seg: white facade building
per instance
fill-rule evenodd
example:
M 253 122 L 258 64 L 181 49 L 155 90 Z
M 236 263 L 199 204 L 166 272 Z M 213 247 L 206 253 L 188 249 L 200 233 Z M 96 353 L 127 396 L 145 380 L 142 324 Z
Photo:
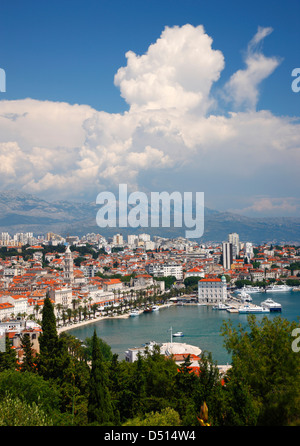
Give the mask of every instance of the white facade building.
M 50 297 L 55 303 L 55 305 L 59 304 L 63 306 L 65 308 L 71 308 L 72 304 L 73 296 L 71 287 L 63 287 L 59 288 L 52 288 L 49 293 L 50 293 Z
M 227 296 L 227 289 L 226 278 L 222 275 L 222 279 L 216 278 L 209 278 L 201 279 L 198 283 L 198 302 L 205 304 L 214 304 L 225 303 Z
M 183 276 L 183 272 L 182 267 L 181 265 L 173 264 L 151 264 L 148 266 L 148 270 L 149 274 L 153 274 L 156 277 L 163 277 L 172 276 L 176 277 L 176 280 L 182 280 Z
M 239 254 L 240 249 L 239 236 L 237 233 L 230 233 L 228 237 L 228 242 L 232 244 L 232 252 L 233 258 L 236 258 Z

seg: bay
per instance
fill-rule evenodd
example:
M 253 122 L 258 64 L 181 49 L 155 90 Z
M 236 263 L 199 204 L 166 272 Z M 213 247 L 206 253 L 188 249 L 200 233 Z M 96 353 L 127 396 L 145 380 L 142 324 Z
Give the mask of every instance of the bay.
M 172 342 L 183 342 L 198 347 L 203 351 L 211 352 L 214 361 L 221 365 L 230 363 L 231 357 L 224 347 L 224 339 L 220 332 L 223 321 L 232 321 L 234 326 L 247 325 L 247 315 L 212 309 L 211 306 L 187 305 L 180 306 L 171 305 L 151 313 L 143 313 L 135 317 L 105 319 L 69 330 L 69 333 L 83 341 L 88 337 L 92 337 L 95 328 L 98 337 L 102 338 L 111 348 L 112 352 L 118 354 L 120 360 L 124 359 L 127 348 L 139 347 L 143 344 L 152 341 L 159 343 L 171 342 L 171 326 L 173 333 L 181 330 L 184 334 L 183 338 L 172 338 Z M 282 304 L 282 313 L 255 314 L 258 322 L 264 317 L 273 318 L 279 315 L 286 320 L 299 322 L 300 312 L 300 292 L 291 292 L 252 294 L 253 303 L 258 305 L 268 297 Z

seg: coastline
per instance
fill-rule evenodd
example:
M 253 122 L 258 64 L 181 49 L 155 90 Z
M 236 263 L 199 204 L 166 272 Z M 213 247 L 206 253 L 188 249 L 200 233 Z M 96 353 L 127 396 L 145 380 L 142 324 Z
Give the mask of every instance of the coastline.
M 69 324 L 64 326 L 58 327 L 57 330 L 58 335 L 63 332 L 70 330 L 93 323 L 106 319 L 125 318 L 127 318 L 131 316 L 128 314 L 121 314 L 123 315 L 107 316 L 100 316 L 90 319 L 78 322 L 78 323 Z
M 74 323 L 63 326 L 58 327 L 57 330 L 58 335 L 59 335 L 63 332 L 78 328 L 79 327 L 83 326 L 103 320 L 112 319 L 126 319 L 130 317 L 130 313 L 129 313 L 124 314 L 111 316 L 98 316 L 94 318 L 86 320 L 76 323 Z M 159 306 L 160 309 L 169 307 L 175 304 L 169 303 L 168 304 L 164 304 Z M 144 312 L 140 309 L 140 313 Z

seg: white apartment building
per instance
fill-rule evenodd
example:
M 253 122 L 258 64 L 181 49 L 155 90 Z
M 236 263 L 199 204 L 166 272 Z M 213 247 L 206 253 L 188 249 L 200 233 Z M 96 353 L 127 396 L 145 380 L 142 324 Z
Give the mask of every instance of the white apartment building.
M 224 303 L 227 298 L 227 289 L 226 278 L 222 275 L 222 279 L 216 278 L 206 278 L 199 280 L 198 285 L 198 302 L 205 304 L 215 304 Z
M 113 245 L 118 246 L 123 246 L 124 242 L 122 234 L 117 234 L 113 236 Z
M 182 266 L 177 264 L 151 264 L 148 266 L 148 270 L 149 274 L 153 274 L 156 277 L 163 277 L 172 276 L 176 277 L 176 280 L 182 280 L 183 276 L 183 273 Z
M 205 275 L 204 270 L 202 267 L 195 267 L 188 270 L 185 275 L 185 278 L 192 277 L 200 277 L 204 278 Z
M 228 237 L 228 242 L 232 244 L 232 252 L 233 258 L 236 258 L 239 254 L 240 249 L 239 236 L 237 233 L 230 233 Z
M 27 298 L 22 296 L 14 295 L 9 296 L 5 295 L 0 297 L 0 304 L 7 303 L 11 305 L 12 305 L 11 313 L 9 314 L 13 314 L 16 316 L 20 314 L 26 314 L 27 312 L 27 306 L 28 302 Z

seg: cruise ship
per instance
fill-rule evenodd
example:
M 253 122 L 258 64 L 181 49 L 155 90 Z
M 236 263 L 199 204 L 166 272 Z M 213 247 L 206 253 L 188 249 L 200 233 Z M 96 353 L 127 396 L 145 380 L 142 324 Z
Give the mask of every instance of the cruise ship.
M 292 288 L 291 286 L 283 285 L 271 285 L 266 288 L 266 292 L 287 292 L 292 290 Z
M 270 312 L 280 312 L 281 310 L 281 304 L 273 301 L 273 300 L 269 298 L 262 302 L 261 301 L 261 306 L 264 308 L 268 308 Z

